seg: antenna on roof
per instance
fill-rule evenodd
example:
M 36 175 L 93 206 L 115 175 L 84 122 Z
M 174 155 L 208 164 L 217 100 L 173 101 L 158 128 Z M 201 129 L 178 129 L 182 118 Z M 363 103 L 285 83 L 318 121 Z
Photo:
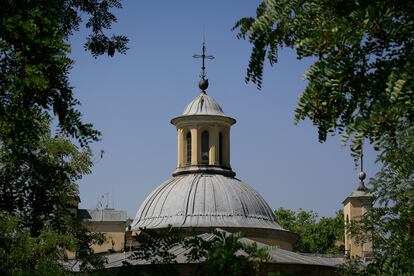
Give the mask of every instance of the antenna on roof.
M 103 202 L 104 196 L 105 195 L 101 195 L 100 199 L 98 201 L 96 209 L 102 209 L 103 205 L 102 200 Z
M 105 192 L 107 193 L 102 194 L 99 199 L 97 205 L 96 209 L 100 210 L 107 209 L 113 209 L 114 204 L 113 201 L 113 196 L 112 199 L 112 207 L 110 207 L 109 202 L 110 199 L 109 198 L 110 193 L 109 192 Z M 105 202 L 105 206 L 104 208 L 104 204 Z
M 106 204 L 105 209 L 108 209 L 109 207 L 109 192 L 107 192 L 105 193 L 106 197 Z

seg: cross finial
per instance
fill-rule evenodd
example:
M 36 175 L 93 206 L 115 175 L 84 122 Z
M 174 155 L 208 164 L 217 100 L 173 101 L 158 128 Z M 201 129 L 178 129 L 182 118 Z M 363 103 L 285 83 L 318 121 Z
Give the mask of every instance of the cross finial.
M 193 55 L 193 58 L 201 58 L 202 60 L 202 64 L 200 77 L 201 79 L 200 84 L 200 88 L 203 90 L 207 88 L 206 86 L 205 88 L 203 88 L 201 86 L 201 82 L 206 83 L 207 83 L 207 86 L 208 86 L 208 81 L 206 78 L 205 63 L 205 59 L 210 59 L 210 60 L 214 59 L 214 56 L 210 55 L 206 55 L 205 38 L 203 33 L 203 38 L 202 51 L 201 55 L 197 54 Z

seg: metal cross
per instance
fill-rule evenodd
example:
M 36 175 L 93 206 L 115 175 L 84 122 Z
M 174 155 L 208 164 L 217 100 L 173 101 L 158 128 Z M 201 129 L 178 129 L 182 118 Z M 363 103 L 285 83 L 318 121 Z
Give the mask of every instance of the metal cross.
M 200 76 L 203 79 L 201 80 L 205 80 L 206 73 L 205 70 L 205 59 L 210 59 L 210 60 L 214 59 L 214 56 L 205 54 L 206 50 L 205 44 L 205 40 L 203 38 L 202 54 L 200 55 L 197 54 L 193 55 L 193 58 L 201 58 L 202 60 L 202 65 L 201 69 L 202 69 Z

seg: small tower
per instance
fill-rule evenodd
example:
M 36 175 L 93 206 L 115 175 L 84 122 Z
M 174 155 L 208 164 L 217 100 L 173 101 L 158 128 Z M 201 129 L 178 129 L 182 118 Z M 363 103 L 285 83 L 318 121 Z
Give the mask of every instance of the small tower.
M 230 161 L 230 127 L 237 122 L 236 120 L 225 115 L 219 104 L 211 97 L 207 95 L 206 90 L 209 84 L 206 78 L 205 65 L 205 59 L 213 59 L 214 57 L 210 55 L 206 55 L 206 48 L 203 40 L 202 55 L 193 55 L 194 58 L 202 58 L 202 63 L 199 86 L 200 90 L 200 94 L 188 105 L 181 116 L 172 119 L 171 123 L 176 126 L 178 135 L 178 155 L 177 168 L 173 175 L 174 176 L 191 173 L 198 171 L 213 172 L 228 176 L 235 176 L 235 173 L 231 170 Z
M 357 243 L 354 238 L 351 238 L 350 233 L 347 231 L 346 226 L 353 220 L 357 220 L 361 218 L 366 212 L 372 208 L 373 196 L 368 192 L 364 183 L 365 177 L 366 179 L 366 174 L 363 170 L 363 156 L 361 153 L 361 170 L 359 173 L 359 178 L 360 182 L 359 186 L 356 191 L 354 191 L 343 201 L 344 207 L 343 211 L 344 215 L 345 226 L 345 253 L 350 257 L 359 257 L 363 258 L 368 257 L 372 254 L 372 245 L 371 241 L 367 241 L 363 243 Z

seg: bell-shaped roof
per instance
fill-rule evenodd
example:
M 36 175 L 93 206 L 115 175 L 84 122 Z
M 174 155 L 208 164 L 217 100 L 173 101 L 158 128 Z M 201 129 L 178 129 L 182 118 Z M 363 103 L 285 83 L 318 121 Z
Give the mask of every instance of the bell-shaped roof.
M 195 228 L 202 227 L 220 227 L 257 228 L 279 230 L 284 230 L 276 223 L 273 213 L 271 209 L 264 199 L 249 185 L 235 178 L 216 174 L 190 174 L 174 177 L 162 184 L 150 194 L 142 204 L 138 211 L 132 226 L 133 229 L 146 228 L 154 228 L 183 227 Z
M 219 104 L 211 97 L 206 94 L 205 91 L 203 91 L 187 105 L 182 114 L 182 116 L 193 115 L 211 115 L 226 116 L 223 111 L 223 110 Z

